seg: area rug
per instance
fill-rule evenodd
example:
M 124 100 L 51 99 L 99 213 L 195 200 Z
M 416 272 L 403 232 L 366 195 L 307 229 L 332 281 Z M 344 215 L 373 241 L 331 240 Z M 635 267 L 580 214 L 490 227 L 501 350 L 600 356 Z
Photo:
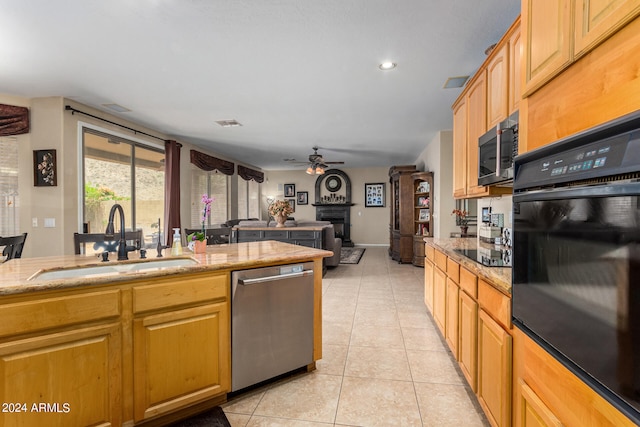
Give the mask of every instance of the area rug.
M 170 425 L 173 427 L 231 427 L 231 426 L 222 409 L 218 406 L 208 411 L 185 420 Z
M 341 248 L 340 260 L 340 264 L 358 264 L 364 253 L 366 248 L 352 248 L 346 247 Z

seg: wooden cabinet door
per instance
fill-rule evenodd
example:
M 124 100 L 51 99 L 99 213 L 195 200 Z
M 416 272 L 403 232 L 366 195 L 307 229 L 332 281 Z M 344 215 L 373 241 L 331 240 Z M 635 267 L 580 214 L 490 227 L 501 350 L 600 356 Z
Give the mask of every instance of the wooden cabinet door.
M 0 426 L 85 426 L 89 425 L 112 426 L 122 426 L 122 386 L 121 329 L 119 323 L 114 323 L 59 332 L 7 342 L 0 344 L 0 370 L 2 374 L 2 384 L 0 394 L 3 403 L 14 405 L 6 408 L 10 412 L 0 411 Z
M 512 377 L 511 373 L 512 363 L 512 338 L 505 330 L 484 311 L 480 308 L 478 316 L 478 374 L 477 395 L 480 403 L 490 423 L 495 427 L 505 427 L 511 424 L 511 383 Z
M 478 186 L 478 139 L 487 131 L 486 108 L 486 86 L 485 69 L 478 72 L 478 77 L 472 84 L 467 95 L 467 107 L 468 127 L 467 132 L 468 136 L 467 145 L 467 161 L 466 176 L 467 196 L 481 195 L 486 192 L 486 187 Z
M 640 14 L 640 3 L 636 0 L 576 0 L 575 11 L 574 48 L 576 58 L 586 53 L 598 44 L 607 38 L 628 22 Z
M 460 102 L 453 107 L 453 198 L 464 198 L 466 194 L 467 152 L 467 106 L 465 98 L 462 98 Z
M 523 49 L 520 26 L 518 24 L 509 38 L 509 65 L 508 88 L 508 113 L 509 115 L 518 110 L 520 105 L 520 101 L 522 94 L 522 78 L 521 71 L 522 47 Z
M 521 13 L 523 33 L 526 39 L 525 46 L 526 50 L 524 55 L 525 67 L 525 86 L 524 91 L 528 95 L 545 83 L 571 63 L 572 57 L 571 25 L 572 21 L 571 10 L 572 0 L 524 0 Z
M 134 361 L 134 418 L 136 422 L 166 413 L 191 403 L 221 394 L 230 389 L 230 335 L 228 301 L 144 316 L 133 320 Z
M 562 427 L 563 425 L 553 413 L 535 393 L 523 380 L 518 380 L 518 394 L 520 398 L 519 413 L 516 418 L 516 426 L 523 427 Z
M 434 271 L 435 267 L 432 261 L 425 259 L 424 284 L 424 298 L 425 304 L 431 313 L 433 314 L 434 288 Z
M 459 338 L 458 359 L 460 367 L 472 390 L 476 393 L 477 387 L 477 333 L 478 305 L 476 301 L 464 291 L 459 290 Z
M 508 87 L 509 65 L 508 56 L 509 48 L 508 44 L 504 44 L 495 48 L 498 50 L 492 53 L 492 58 L 487 65 L 487 128 L 493 127 L 508 117 Z
M 436 323 L 442 334 L 445 335 L 446 309 L 446 275 L 440 268 L 436 267 L 434 268 L 433 295 L 433 316 Z
M 454 358 L 458 359 L 458 340 L 459 336 L 458 331 L 458 301 L 459 287 L 451 278 L 447 278 L 446 303 L 445 342 L 446 341 L 451 351 Z

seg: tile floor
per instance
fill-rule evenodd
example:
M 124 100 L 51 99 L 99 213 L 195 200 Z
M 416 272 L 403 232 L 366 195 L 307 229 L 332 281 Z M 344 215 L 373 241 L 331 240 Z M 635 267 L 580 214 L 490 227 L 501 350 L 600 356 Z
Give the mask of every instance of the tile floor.
M 235 397 L 222 406 L 232 427 L 281 426 L 309 427 L 332 426 L 407 426 L 468 427 L 489 425 L 472 393 L 439 333 L 424 304 L 423 291 L 424 270 L 410 265 L 403 265 L 391 260 L 385 247 L 369 247 L 358 265 L 343 265 L 328 271 L 323 280 L 323 359 L 317 363 L 317 371 L 302 373 Z

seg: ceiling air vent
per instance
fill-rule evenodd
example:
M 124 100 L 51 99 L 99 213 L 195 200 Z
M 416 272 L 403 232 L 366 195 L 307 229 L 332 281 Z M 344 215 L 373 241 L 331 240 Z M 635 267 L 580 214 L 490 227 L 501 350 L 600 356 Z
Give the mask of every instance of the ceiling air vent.
M 443 87 L 444 88 L 458 88 L 463 87 L 467 80 L 468 80 L 469 76 L 467 75 L 468 76 L 449 77 L 445 83 Z
M 238 127 L 243 125 L 236 120 L 234 119 L 231 120 L 224 120 L 216 121 L 216 123 L 223 127 Z

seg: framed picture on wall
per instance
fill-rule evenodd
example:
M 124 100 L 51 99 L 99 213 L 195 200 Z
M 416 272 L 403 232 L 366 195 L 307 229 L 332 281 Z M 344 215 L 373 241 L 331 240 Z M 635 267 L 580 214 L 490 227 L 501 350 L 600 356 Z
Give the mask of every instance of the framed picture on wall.
M 290 205 L 292 209 L 292 213 L 296 213 L 295 212 L 296 199 L 294 198 L 286 198 L 285 200 L 289 202 L 289 206 Z
M 47 150 L 33 150 L 34 172 L 34 186 L 57 186 L 57 172 L 56 149 L 49 149 Z
M 284 197 L 295 197 L 295 184 L 284 184 Z
M 385 207 L 385 183 L 365 183 L 365 207 Z
M 308 203 L 308 192 L 306 191 L 300 191 L 302 192 L 297 192 L 297 201 L 298 205 L 307 205 Z

